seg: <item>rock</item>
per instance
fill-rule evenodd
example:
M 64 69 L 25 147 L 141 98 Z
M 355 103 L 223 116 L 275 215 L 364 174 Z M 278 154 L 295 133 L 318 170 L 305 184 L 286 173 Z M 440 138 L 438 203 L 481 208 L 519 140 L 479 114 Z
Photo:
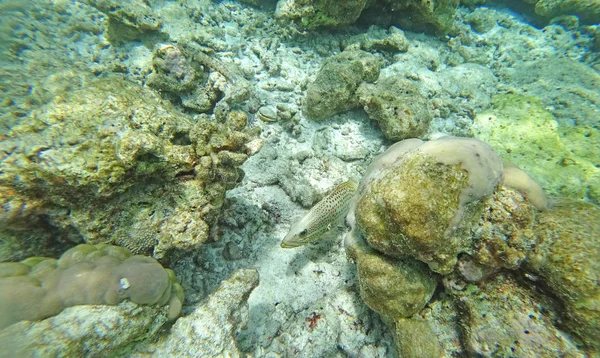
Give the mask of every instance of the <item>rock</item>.
M 323 120 L 335 114 L 343 112 L 356 107 L 358 103 L 355 93 L 361 83 L 366 82 L 373 82 L 377 80 L 382 63 L 378 57 L 363 51 L 355 50 L 351 51 L 345 51 L 326 60 L 319 72 L 315 81 L 308 86 L 303 111 L 306 116 L 315 120 Z
M 195 89 L 198 84 L 206 81 L 207 75 L 201 71 L 198 71 L 186 57 L 179 46 L 168 44 L 157 44 L 155 48 L 152 61 L 154 72 L 148 76 L 147 85 L 161 91 L 170 92 L 176 94 L 182 94 L 187 93 Z
M 90 5 L 105 13 L 108 18 L 108 38 L 114 43 L 119 44 L 127 41 L 140 40 L 152 33 L 158 32 L 162 26 L 162 21 L 158 15 L 156 15 L 151 7 L 143 2 L 128 0 L 124 1 L 106 0 L 86 0 L 85 2 Z
M 216 213 L 222 205 L 226 190 L 232 188 L 241 178 L 240 166 L 246 159 L 246 145 L 257 133 L 240 128 L 238 116 L 227 116 L 222 124 L 203 117 L 196 120 L 179 112 L 153 92 L 117 77 L 102 79 L 87 79 L 84 86 L 57 94 L 53 101 L 35 110 L 31 116 L 23 117 L 0 144 L 3 169 L 0 175 L 0 222 L 4 227 L 35 222 L 36 218 L 42 217 L 46 226 L 75 242 L 101 243 L 114 242 L 137 253 L 153 253 L 158 258 L 174 247 L 196 248 L 208 238 L 209 225 L 216 221 Z
M 454 14 L 460 0 L 445 0 L 433 2 L 425 2 L 417 0 L 376 0 L 372 1 L 364 0 L 358 0 L 346 1 L 342 3 L 331 0 L 311 0 L 307 1 L 291 0 L 280 0 L 277 5 L 276 17 L 291 20 L 298 26 L 305 29 L 315 29 L 323 27 L 338 28 L 352 24 L 358 20 L 364 23 L 373 23 L 383 25 L 398 25 L 403 28 L 420 31 L 426 29 L 432 29 L 441 33 L 447 33 L 452 27 Z
M 596 24 L 600 23 L 600 1 L 596 0 L 540 0 L 535 3 L 535 13 L 546 18 L 550 18 L 562 15 L 577 15 L 583 22 Z
M 230 278 L 222 282 L 217 290 L 209 296 L 207 300 L 189 315 L 178 320 L 172 328 L 168 336 L 156 344 L 153 354 L 157 356 L 200 357 L 244 357 L 236 342 L 236 334 L 247 325 L 248 315 L 248 307 L 247 300 L 249 295 L 259 282 L 258 272 L 254 269 L 239 269 L 234 272 Z
M 359 280 L 361 299 L 372 309 L 381 315 L 393 320 L 409 317 L 422 309 L 431 298 L 437 285 L 437 279 L 423 264 L 410 259 L 400 260 L 391 259 L 370 251 L 365 251 L 355 255 Z
M 385 138 L 394 141 L 415 137 L 421 137 L 427 132 L 432 116 L 428 108 L 427 98 L 421 93 L 413 81 L 395 76 L 391 76 L 378 81 L 377 84 L 362 84 L 358 90 L 359 101 L 371 120 L 377 122 L 383 133 Z
M 465 348 L 469 353 L 478 356 L 552 357 L 557 355 L 575 357 L 582 356 L 576 345 L 560 332 L 555 325 L 556 315 L 550 311 L 553 307 L 552 302 L 546 297 L 535 294 L 517 284 L 514 280 L 501 275 L 479 288 L 471 285 L 466 291 L 459 293 L 457 303 L 461 315 L 459 319 Z
M 452 31 L 454 23 L 454 16 L 460 0 L 443 0 L 434 2 L 430 2 L 417 0 L 378 0 L 369 3 L 361 16 L 361 22 L 374 23 L 386 26 L 395 25 L 407 30 L 418 31 L 432 31 L 439 34 L 445 34 Z
M 119 355 L 126 354 L 135 342 L 153 337 L 167 321 L 166 309 L 147 306 L 139 306 L 130 302 L 124 302 L 117 306 L 98 306 L 86 305 L 71 307 L 66 309 L 58 315 L 39 322 L 33 322 L 23 321 L 0 331 L 0 344 L 3 348 L 2 356 L 11 357 L 35 357 L 39 356 L 50 357 L 105 356 L 109 354 Z
M 394 26 L 392 26 L 387 30 L 375 26 L 371 26 L 366 33 L 349 37 L 341 42 L 344 49 L 359 49 L 372 52 L 376 51 L 381 52 L 404 52 L 408 51 L 409 43 L 402 30 Z
M 280 0 L 277 4 L 277 8 L 275 14 L 276 18 L 286 18 L 292 20 L 298 25 L 307 29 L 315 29 L 321 27 L 325 27 L 334 28 L 352 24 L 357 20 L 368 1 L 369 0 L 353 0 L 341 2 L 333 0 L 313 0 L 309 1 L 289 0 Z

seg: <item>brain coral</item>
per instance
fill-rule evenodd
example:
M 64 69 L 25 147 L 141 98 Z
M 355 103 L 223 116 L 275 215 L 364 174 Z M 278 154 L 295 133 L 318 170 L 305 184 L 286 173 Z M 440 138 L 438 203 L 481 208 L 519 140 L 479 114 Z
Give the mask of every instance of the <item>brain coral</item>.
M 177 281 L 173 271 L 164 268 L 153 258 L 138 255 L 133 256 L 130 251 L 121 247 L 109 245 L 97 245 L 81 244 L 67 251 L 58 259 L 39 257 L 32 257 L 20 262 L 0 263 L 0 329 L 22 320 L 37 320 L 58 314 L 64 308 L 77 305 L 90 304 L 100 305 L 104 304 L 113 305 L 127 299 L 137 304 L 150 305 L 169 305 L 168 317 L 173 320 L 180 314 L 183 298 L 183 290 Z

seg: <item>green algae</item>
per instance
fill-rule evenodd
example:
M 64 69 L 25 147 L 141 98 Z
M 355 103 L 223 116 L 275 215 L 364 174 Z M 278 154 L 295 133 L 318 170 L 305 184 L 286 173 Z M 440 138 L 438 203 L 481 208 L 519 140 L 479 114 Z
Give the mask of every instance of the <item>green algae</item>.
M 544 189 L 548 194 L 576 199 L 588 199 L 594 202 L 600 202 L 600 169 L 598 161 L 600 157 L 600 133 L 597 128 L 589 126 L 568 126 L 559 124 L 550 112 L 546 110 L 539 99 L 535 97 L 512 94 L 494 95 L 491 108 L 476 117 L 472 130 L 475 137 L 487 142 L 498 151 L 504 159 L 514 163 L 531 175 Z

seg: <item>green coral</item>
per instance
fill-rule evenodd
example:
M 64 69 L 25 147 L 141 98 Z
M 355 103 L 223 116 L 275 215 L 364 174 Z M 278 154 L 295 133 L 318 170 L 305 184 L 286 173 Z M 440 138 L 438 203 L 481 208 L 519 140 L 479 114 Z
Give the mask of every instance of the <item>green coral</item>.
M 597 128 L 589 126 L 571 126 L 559 125 L 550 112 L 546 110 L 539 99 L 535 97 L 511 94 L 495 95 L 492 101 L 492 108 L 478 115 L 475 120 L 472 130 L 476 137 L 487 142 L 498 151 L 503 158 L 517 165 L 528 173 L 550 194 L 577 199 L 590 199 L 595 202 L 600 201 L 600 171 L 598 159 L 600 155 L 600 133 Z
M 403 318 L 405 319 L 399 319 L 394 322 L 394 328 L 392 332 L 395 338 L 396 347 L 400 357 L 439 357 L 443 356 L 438 339 L 434 339 L 435 335 L 431 327 L 430 323 L 422 320 Z
M 409 317 L 422 309 L 431 298 L 437 285 L 437 279 L 422 263 L 412 260 L 397 260 L 380 255 L 374 252 L 366 251 L 356 251 L 354 256 L 357 266 L 361 298 L 369 307 L 383 316 L 393 320 Z
M 114 305 L 124 300 L 129 300 L 137 304 L 148 305 L 169 305 L 168 317 L 173 320 L 179 315 L 184 297 L 182 289 L 171 270 L 165 269 L 153 258 L 142 256 L 134 256 L 127 249 L 109 245 L 94 245 L 82 244 L 67 251 L 58 259 L 39 257 L 32 257 L 17 263 L 0 263 L 0 329 L 22 320 L 39 320 L 57 314 L 66 307 L 87 304 L 103 304 Z

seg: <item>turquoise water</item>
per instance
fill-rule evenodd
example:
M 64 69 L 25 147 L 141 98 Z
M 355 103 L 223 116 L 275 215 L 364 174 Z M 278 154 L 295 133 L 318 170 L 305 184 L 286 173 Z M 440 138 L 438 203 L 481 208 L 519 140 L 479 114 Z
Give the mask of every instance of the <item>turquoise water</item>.
M 293 1 L 37 1 L 0 1 L 0 124 L 0 348 L 0 356 L 315 357 L 598 356 L 600 248 L 600 116 L 599 7 L 596 1 L 531 1 L 509 5 L 487 1 Z M 315 243 L 284 249 L 280 244 L 292 226 L 301 235 L 306 216 L 324 233 Z M 349 179 L 359 184 L 356 194 L 339 197 L 335 188 Z M 349 215 L 339 222 L 337 209 L 348 206 Z

